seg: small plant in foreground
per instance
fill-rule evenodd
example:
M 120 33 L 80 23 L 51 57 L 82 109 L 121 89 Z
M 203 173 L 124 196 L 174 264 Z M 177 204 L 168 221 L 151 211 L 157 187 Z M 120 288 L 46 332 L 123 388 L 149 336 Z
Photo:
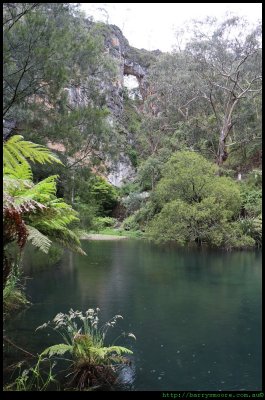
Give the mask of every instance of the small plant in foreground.
M 53 369 L 56 363 L 55 362 L 51 362 L 49 358 L 44 358 L 40 355 L 35 365 L 30 368 L 23 369 L 21 368 L 24 362 L 19 362 L 16 367 L 19 371 L 18 375 L 14 382 L 5 386 L 4 389 L 6 391 L 45 391 L 49 388 L 52 383 L 56 383 L 55 376 L 53 373 Z M 46 364 L 44 369 L 42 365 Z
M 117 374 L 118 368 L 124 364 L 130 364 L 129 360 L 123 354 L 133 354 L 133 352 L 125 347 L 113 345 L 109 346 L 105 346 L 105 340 L 108 330 L 116 325 L 118 319 L 122 319 L 122 315 L 116 315 L 109 321 L 100 327 L 98 314 L 100 310 L 99 308 L 94 309 L 90 308 L 84 313 L 77 311 L 70 310 L 68 314 L 59 313 L 55 317 L 52 322 L 45 323 L 35 330 L 50 327 L 59 333 L 63 339 L 64 343 L 51 346 L 44 350 L 41 355 L 50 357 L 63 355 L 67 352 L 71 354 L 71 370 L 67 377 L 71 377 L 69 385 L 80 390 L 90 387 L 99 387 L 111 385 L 117 382 Z M 136 339 L 131 332 L 127 336 Z
M 26 298 L 24 291 L 24 286 L 21 282 L 21 272 L 18 265 L 12 265 L 12 270 L 8 278 L 5 286 L 3 292 L 3 306 L 4 318 L 8 316 L 13 312 L 17 311 L 21 308 L 25 306 L 30 305 L 30 302 Z

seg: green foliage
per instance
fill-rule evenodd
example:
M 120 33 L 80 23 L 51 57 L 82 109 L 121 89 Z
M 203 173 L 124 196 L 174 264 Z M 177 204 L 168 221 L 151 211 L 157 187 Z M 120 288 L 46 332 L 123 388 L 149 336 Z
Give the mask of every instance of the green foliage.
M 254 217 L 253 224 L 253 230 L 251 233 L 251 235 L 256 242 L 258 246 L 258 247 L 262 247 L 262 214 L 260 214 L 260 215 L 255 218 Z
M 48 253 L 49 251 L 50 246 L 52 242 L 48 238 L 48 237 L 44 235 L 38 230 L 31 226 L 27 226 L 27 229 L 29 234 L 27 240 L 32 242 L 33 246 L 37 247 L 39 249 L 45 253 Z
M 127 215 L 129 215 L 138 210 L 142 205 L 145 201 L 145 200 L 141 193 L 137 192 L 131 192 L 129 195 L 123 198 L 122 197 L 121 203 L 126 209 Z
M 250 217 L 254 217 L 260 214 L 261 213 L 262 203 L 262 190 L 260 189 L 252 188 L 245 184 L 242 184 L 241 187 L 242 208 L 243 214 Z
M 150 222 L 160 208 L 157 208 L 156 204 L 155 203 L 151 201 L 147 201 L 142 208 L 133 214 L 133 223 L 138 224 L 135 226 L 139 227 L 136 229 L 139 229 L 144 232 L 147 224 Z
M 202 21 L 191 21 L 190 25 L 186 26 L 185 32 L 189 32 L 189 40 L 183 36 L 179 35 L 174 52 L 161 54 L 148 70 L 148 78 L 149 90 L 143 106 L 144 110 L 143 119 L 139 140 L 144 161 L 149 157 L 157 156 L 159 150 L 163 148 L 173 152 L 186 149 L 197 151 L 212 161 L 217 161 L 222 145 L 226 148 L 223 161 L 227 158 L 224 164 L 235 171 L 238 167 L 243 171 L 248 171 L 251 167 L 261 165 L 261 51 L 261 27 L 259 21 L 255 27 L 250 27 L 244 19 L 236 17 L 224 20 L 220 22 L 213 18 L 206 18 Z M 235 31 L 243 31 L 247 29 L 248 34 L 234 35 Z
M 162 204 L 174 199 L 177 193 L 178 198 L 191 204 L 194 202 L 199 202 L 209 194 L 209 186 L 214 179 L 217 171 L 216 167 L 202 156 L 194 152 L 178 152 L 173 155 L 165 165 L 162 173 L 163 177 L 158 184 L 155 192 L 157 201 Z
M 144 49 L 139 49 L 132 47 L 129 48 L 128 54 L 131 60 L 136 63 L 140 64 L 142 66 L 147 68 L 154 63 L 157 59 L 158 54 L 156 54 L 156 51 L 151 51 L 151 52 Z M 158 53 L 160 53 L 159 51 L 158 49 Z
M 257 247 L 262 247 L 262 214 L 261 214 L 256 217 L 249 217 L 241 219 L 240 220 L 241 227 L 246 236 L 250 236 L 255 242 Z
M 16 312 L 21 308 L 26 306 L 30 304 L 25 295 L 24 291 L 24 287 L 21 281 L 21 272 L 17 265 L 13 265 L 10 275 L 9 275 L 5 286 L 3 292 L 3 309 L 4 317 L 8 316 L 14 312 Z
M 84 228 L 89 229 L 92 227 L 95 218 L 99 216 L 109 216 L 117 203 L 118 197 L 117 190 L 103 178 L 91 173 L 86 167 L 75 174 L 75 178 L 74 181 L 75 185 L 74 189 L 75 193 L 75 202 L 74 207 L 80 214 L 81 223 Z
M 212 246 L 223 247 L 227 249 L 250 247 L 254 245 L 253 239 L 245 235 L 240 224 L 234 221 L 239 215 L 241 203 L 240 192 L 237 183 L 226 177 L 220 177 L 216 175 L 216 167 L 199 155 L 191 152 L 180 152 L 173 155 L 163 170 L 163 177 L 158 184 L 150 201 L 159 206 L 160 210 L 148 224 L 147 233 L 150 239 L 159 242 L 173 241 L 180 245 L 191 242 L 206 243 Z
M 94 226 L 96 217 L 98 214 L 98 205 L 93 202 L 93 204 L 89 199 L 87 204 L 79 202 L 79 198 L 76 198 L 77 201 L 74 206 L 78 213 L 80 220 L 80 224 L 83 229 L 91 230 L 90 229 Z
M 56 383 L 55 374 L 53 374 L 53 370 L 56 364 L 55 361 L 51 363 L 49 359 L 45 358 L 41 355 L 40 355 L 37 360 L 36 364 L 29 368 L 24 368 L 22 371 L 22 365 L 25 363 L 18 363 L 17 370 L 18 368 L 18 375 L 14 382 L 6 386 L 4 390 L 13 391 L 45 391 L 51 389 L 51 384 Z M 48 368 L 46 367 L 48 363 Z
M 259 187 L 261 190 L 262 186 L 262 170 L 258 169 L 252 169 L 248 174 L 246 178 L 246 182 L 248 186 L 254 188 L 258 189 Z
M 76 234 L 69 229 L 69 225 L 75 221 L 78 221 L 77 214 L 64 200 L 56 198 L 56 175 L 50 176 L 35 184 L 32 182 L 32 174 L 30 166 L 26 158 L 28 158 L 32 161 L 37 161 L 42 163 L 46 161 L 59 161 L 50 151 L 30 142 L 22 141 L 22 136 L 15 136 L 4 143 L 4 223 L 3 227 L 4 237 L 4 246 L 16 241 L 21 250 L 28 239 L 41 250 L 47 253 L 52 239 L 82 254 L 85 254 L 80 247 L 80 242 Z M 6 261 L 4 266 L 5 274 L 5 279 L 11 273 L 7 258 L 5 258 Z
M 140 191 L 139 184 L 136 182 L 128 182 L 124 184 L 119 188 L 117 190 L 118 192 L 120 197 L 123 197 L 128 195 L 132 192 L 138 192 Z
M 103 65 L 107 69 L 107 56 L 103 54 L 103 42 L 101 36 L 92 31 L 91 23 L 80 14 L 75 5 L 63 3 L 59 4 L 53 3 L 48 4 L 40 3 L 31 8 L 26 3 L 12 5 L 12 9 L 5 3 L 4 12 L 9 23 L 4 24 L 4 57 L 5 95 L 4 110 L 10 114 L 11 109 L 18 103 L 22 103 L 34 94 L 38 94 L 39 98 L 45 100 L 42 104 L 47 106 L 47 99 L 55 101 L 61 98 L 60 90 L 70 83 L 80 84 L 80 81 L 86 72 L 88 78 L 92 72 L 96 73 Z M 21 6 L 25 11 L 22 18 L 15 18 L 21 11 Z M 91 90 L 93 92 L 93 82 L 90 82 Z M 8 24 L 12 23 L 12 29 Z
M 137 161 L 138 156 L 137 152 L 134 148 L 130 148 L 128 149 L 126 154 L 127 154 L 132 165 L 132 166 L 136 168 L 138 163 L 138 159 Z
M 106 228 L 113 227 L 116 221 L 116 219 L 111 217 L 97 217 L 93 219 L 92 231 L 98 232 L 103 230 Z
M 20 164 L 24 165 L 26 162 L 26 158 L 33 162 L 37 162 L 42 164 L 55 162 L 60 163 L 62 162 L 48 149 L 43 146 L 27 141 L 23 140 L 23 136 L 19 135 L 13 135 L 8 141 L 4 142 L 3 147 L 3 153 L 4 169 L 8 167 L 8 171 L 16 173 L 19 168 Z M 26 178 L 23 179 L 31 178 L 32 177 L 25 172 Z M 20 177 L 16 175 L 17 179 Z
M 73 348 L 72 346 L 67 344 L 62 343 L 60 344 L 54 345 L 47 348 L 42 352 L 40 356 L 42 357 L 45 356 L 51 357 L 55 355 L 63 355 L 67 352 L 72 352 Z
M 140 185 L 143 190 L 149 190 L 154 189 L 154 187 L 157 182 L 161 177 L 161 172 L 165 159 L 158 156 L 150 156 L 143 162 L 141 164 L 138 170 L 138 175 L 137 175 Z
M 107 155 L 117 145 L 114 139 L 114 130 L 110 131 L 110 126 L 107 120 L 109 113 L 106 107 L 106 98 L 109 94 L 109 82 L 115 78 L 117 72 L 116 63 L 105 51 L 103 36 L 92 22 L 81 13 L 76 4 L 64 3 L 35 3 L 31 5 L 27 3 L 15 3 L 10 6 L 5 2 L 4 7 L 4 114 L 7 122 L 14 121 L 17 129 L 22 129 L 26 138 L 46 146 L 48 141 L 64 147 L 66 156 L 66 164 L 75 165 L 86 159 L 92 164 L 98 163 L 98 154 Z M 69 170 L 64 170 L 61 187 L 68 188 Z M 32 157 L 34 149 L 29 150 Z M 36 179 L 42 179 L 35 173 Z M 105 89 L 102 92 L 102 83 Z
M 135 219 L 135 214 L 131 215 L 124 220 L 122 224 L 123 229 L 128 230 L 137 231 L 139 229 L 139 225 Z
M 108 215 L 112 210 L 117 203 L 117 193 L 114 187 L 110 184 L 104 179 L 98 176 L 94 176 L 91 187 L 91 193 L 99 207 L 99 212 L 103 213 L 103 215 Z

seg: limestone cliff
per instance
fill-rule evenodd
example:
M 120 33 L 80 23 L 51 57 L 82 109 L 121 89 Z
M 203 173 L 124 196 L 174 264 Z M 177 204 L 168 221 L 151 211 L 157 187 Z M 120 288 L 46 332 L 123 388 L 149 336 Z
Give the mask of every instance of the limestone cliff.
M 114 80 L 102 82 L 102 90 L 106 96 L 108 109 L 110 109 L 114 117 L 118 118 L 121 116 L 123 108 L 123 99 L 124 77 L 126 75 L 131 75 L 137 78 L 140 93 L 143 100 L 146 98 L 148 85 L 148 69 L 161 53 L 160 50 L 149 51 L 144 49 L 138 49 L 130 46 L 128 41 L 124 36 L 121 30 L 116 25 L 107 25 L 103 23 L 96 23 L 99 27 L 100 32 L 104 38 L 104 43 L 106 51 L 114 61 L 118 71 Z M 82 92 L 82 85 L 66 89 L 71 103 L 76 106 L 81 106 L 87 103 L 85 93 Z
M 105 44 L 110 55 L 117 60 L 118 72 L 117 80 L 113 86 L 112 96 L 108 99 L 108 106 L 113 112 L 115 116 L 120 116 L 123 109 L 123 105 L 122 90 L 124 86 L 124 75 L 131 75 L 136 77 L 138 82 L 140 92 L 143 100 L 146 98 L 148 83 L 148 69 L 152 63 L 156 60 L 157 56 L 162 53 L 158 50 L 152 51 L 148 51 L 144 49 L 137 49 L 129 45 L 128 41 L 124 36 L 121 30 L 116 25 L 108 25 L 105 31 Z
M 97 27 L 104 38 L 104 45 L 107 53 L 114 62 L 117 68 L 116 78 L 112 80 L 106 79 L 101 82 L 101 88 L 106 98 L 106 102 L 111 114 L 109 119 L 112 124 L 117 123 L 121 123 L 124 106 L 124 75 L 130 75 L 137 78 L 140 96 L 143 102 L 148 94 L 148 69 L 161 53 L 159 50 L 149 51 L 132 47 L 124 36 L 121 30 L 115 25 L 107 25 L 103 23 L 97 23 Z M 109 172 L 106 176 L 109 182 L 116 186 L 121 186 L 124 181 L 133 180 L 135 176 L 135 170 L 128 156 L 122 150 L 117 160 L 109 160 L 108 167 Z M 70 102 L 76 107 L 87 104 L 85 93 L 82 92 L 82 86 L 78 87 L 72 87 L 67 89 Z M 128 136 L 131 134 L 128 131 Z

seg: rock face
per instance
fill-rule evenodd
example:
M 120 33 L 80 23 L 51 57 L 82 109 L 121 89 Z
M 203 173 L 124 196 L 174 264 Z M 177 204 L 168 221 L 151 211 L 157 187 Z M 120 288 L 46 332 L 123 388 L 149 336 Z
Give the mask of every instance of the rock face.
M 130 75 L 136 77 L 139 87 L 139 91 L 143 102 L 147 96 L 148 88 L 148 69 L 161 53 L 159 50 L 152 51 L 148 51 L 144 49 L 137 49 L 130 46 L 128 41 L 124 36 L 121 30 L 116 25 L 104 25 L 103 23 L 101 32 L 104 37 L 104 43 L 106 52 L 114 61 L 117 68 L 117 73 L 115 79 L 106 79 L 100 82 L 100 89 L 106 97 L 107 106 L 111 112 L 109 118 L 111 123 L 114 124 L 114 120 L 119 121 L 123 111 L 124 75 Z M 110 161 L 107 168 L 111 171 L 107 176 L 108 181 L 115 186 L 120 187 L 126 181 L 132 181 L 136 175 L 135 170 L 131 163 L 130 159 L 121 152 L 120 156 L 118 161 Z M 66 90 L 70 103 L 74 108 L 89 105 L 89 92 L 88 96 L 84 89 L 81 85 L 64 89 Z
M 152 51 L 148 51 L 144 49 L 137 49 L 129 45 L 128 41 L 124 36 L 121 30 L 116 25 L 105 25 L 101 32 L 104 38 L 104 42 L 106 51 L 114 61 L 117 67 L 117 74 L 115 79 L 111 81 L 100 82 L 101 90 L 106 96 L 107 105 L 114 117 L 118 118 L 121 116 L 123 109 L 123 99 L 124 77 L 126 75 L 135 76 L 138 82 L 140 94 L 143 100 L 146 98 L 148 85 L 148 69 L 161 53 L 159 50 Z M 83 87 L 81 86 L 74 86 L 65 89 L 68 93 L 68 97 L 73 107 L 80 107 L 88 104 L 88 97 Z
M 124 36 L 121 30 L 116 25 L 108 25 L 107 29 L 104 33 L 105 41 L 105 45 L 108 52 L 115 60 L 118 67 L 117 81 L 113 82 L 111 93 L 107 99 L 108 106 L 115 116 L 118 117 L 121 115 L 123 108 L 123 99 L 124 75 L 131 75 L 136 77 L 139 85 L 139 90 L 143 100 L 145 99 L 148 85 L 147 80 L 148 72 L 148 68 L 157 58 L 162 53 L 158 50 L 152 51 L 148 51 L 144 49 L 137 49 L 130 46 L 128 41 Z
M 121 187 L 122 185 L 125 181 L 133 181 L 136 175 L 135 169 L 133 167 L 129 159 L 129 158 L 122 154 L 118 162 L 112 163 L 110 165 L 112 172 L 107 175 L 108 182 L 117 187 Z
M 112 84 L 107 96 L 107 104 L 113 115 L 117 120 L 122 115 L 123 109 L 123 99 L 124 77 L 126 75 L 135 76 L 138 82 L 139 90 L 142 100 L 144 101 L 147 95 L 148 87 L 148 68 L 157 58 L 162 53 L 158 50 L 154 51 L 148 51 L 143 49 L 139 50 L 130 46 L 128 41 L 124 36 L 121 30 L 116 25 L 108 25 L 106 30 L 104 32 L 105 44 L 107 51 L 115 60 L 118 70 L 117 79 Z M 112 162 L 109 166 L 111 173 L 108 174 L 107 178 L 109 182 L 115 186 L 120 187 L 125 181 L 133 181 L 136 175 L 135 169 L 132 165 L 130 159 L 123 154 L 121 154 L 118 161 Z

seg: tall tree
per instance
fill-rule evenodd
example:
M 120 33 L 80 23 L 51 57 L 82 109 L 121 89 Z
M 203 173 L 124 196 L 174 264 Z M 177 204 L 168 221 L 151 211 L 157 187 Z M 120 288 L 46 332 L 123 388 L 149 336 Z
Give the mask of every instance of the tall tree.
M 4 117 L 6 121 L 15 120 L 17 128 L 23 129 L 23 135 L 31 140 L 45 144 L 48 140 L 63 144 L 67 155 L 71 156 L 78 150 L 82 152 L 82 158 L 90 154 L 92 149 L 99 149 L 109 131 L 106 118 L 108 113 L 105 106 L 105 96 L 109 85 L 105 82 L 114 79 L 116 72 L 115 65 L 105 51 L 103 37 L 96 25 L 92 23 L 90 19 L 84 17 L 75 4 L 67 3 L 39 3 L 32 5 L 28 3 L 12 3 L 12 5 L 4 3 Z
M 248 29 L 246 22 L 237 17 L 229 18 L 218 25 L 215 19 L 206 21 L 212 32 L 206 33 L 203 24 L 196 24 L 195 37 L 188 45 L 187 50 L 188 54 L 193 58 L 196 65 L 196 72 L 203 86 L 199 88 L 199 95 L 205 98 L 210 105 L 214 114 L 219 133 L 219 140 L 217 156 L 217 162 L 220 166 L 228 157 L 227 144 L 229 136 L 236 121 L 239 103 L 247 99 L 253 101 L 255 97 L 261 94 L 261 26 L 257 26 L 256 28 L 248 31 Z M 245 31 L 249 32 L 245 35 Z
M 146 134 L 144 139 L 150 155 L 165 147 L 173 151 L 183 148 L 193 149 L 202 152 L 208 157 L 215 160 L 220 166 L 225 161 L 231 148 L 235 149 L 241 145 L 246 146 L 253 140 L 260 145 L 261 133 L 260 127 L 261 97 L 261 29 L 259 25 L 252 29 L 241 18 L 229 18 L 220 23 L 213 19 L 193 23 L 189 41 L 184 48 L 179 48 L 172 54 L 162 55 L 150 69 L 149 79 L 150 93 L 145 105 L 145 119 L 143 127 Z

